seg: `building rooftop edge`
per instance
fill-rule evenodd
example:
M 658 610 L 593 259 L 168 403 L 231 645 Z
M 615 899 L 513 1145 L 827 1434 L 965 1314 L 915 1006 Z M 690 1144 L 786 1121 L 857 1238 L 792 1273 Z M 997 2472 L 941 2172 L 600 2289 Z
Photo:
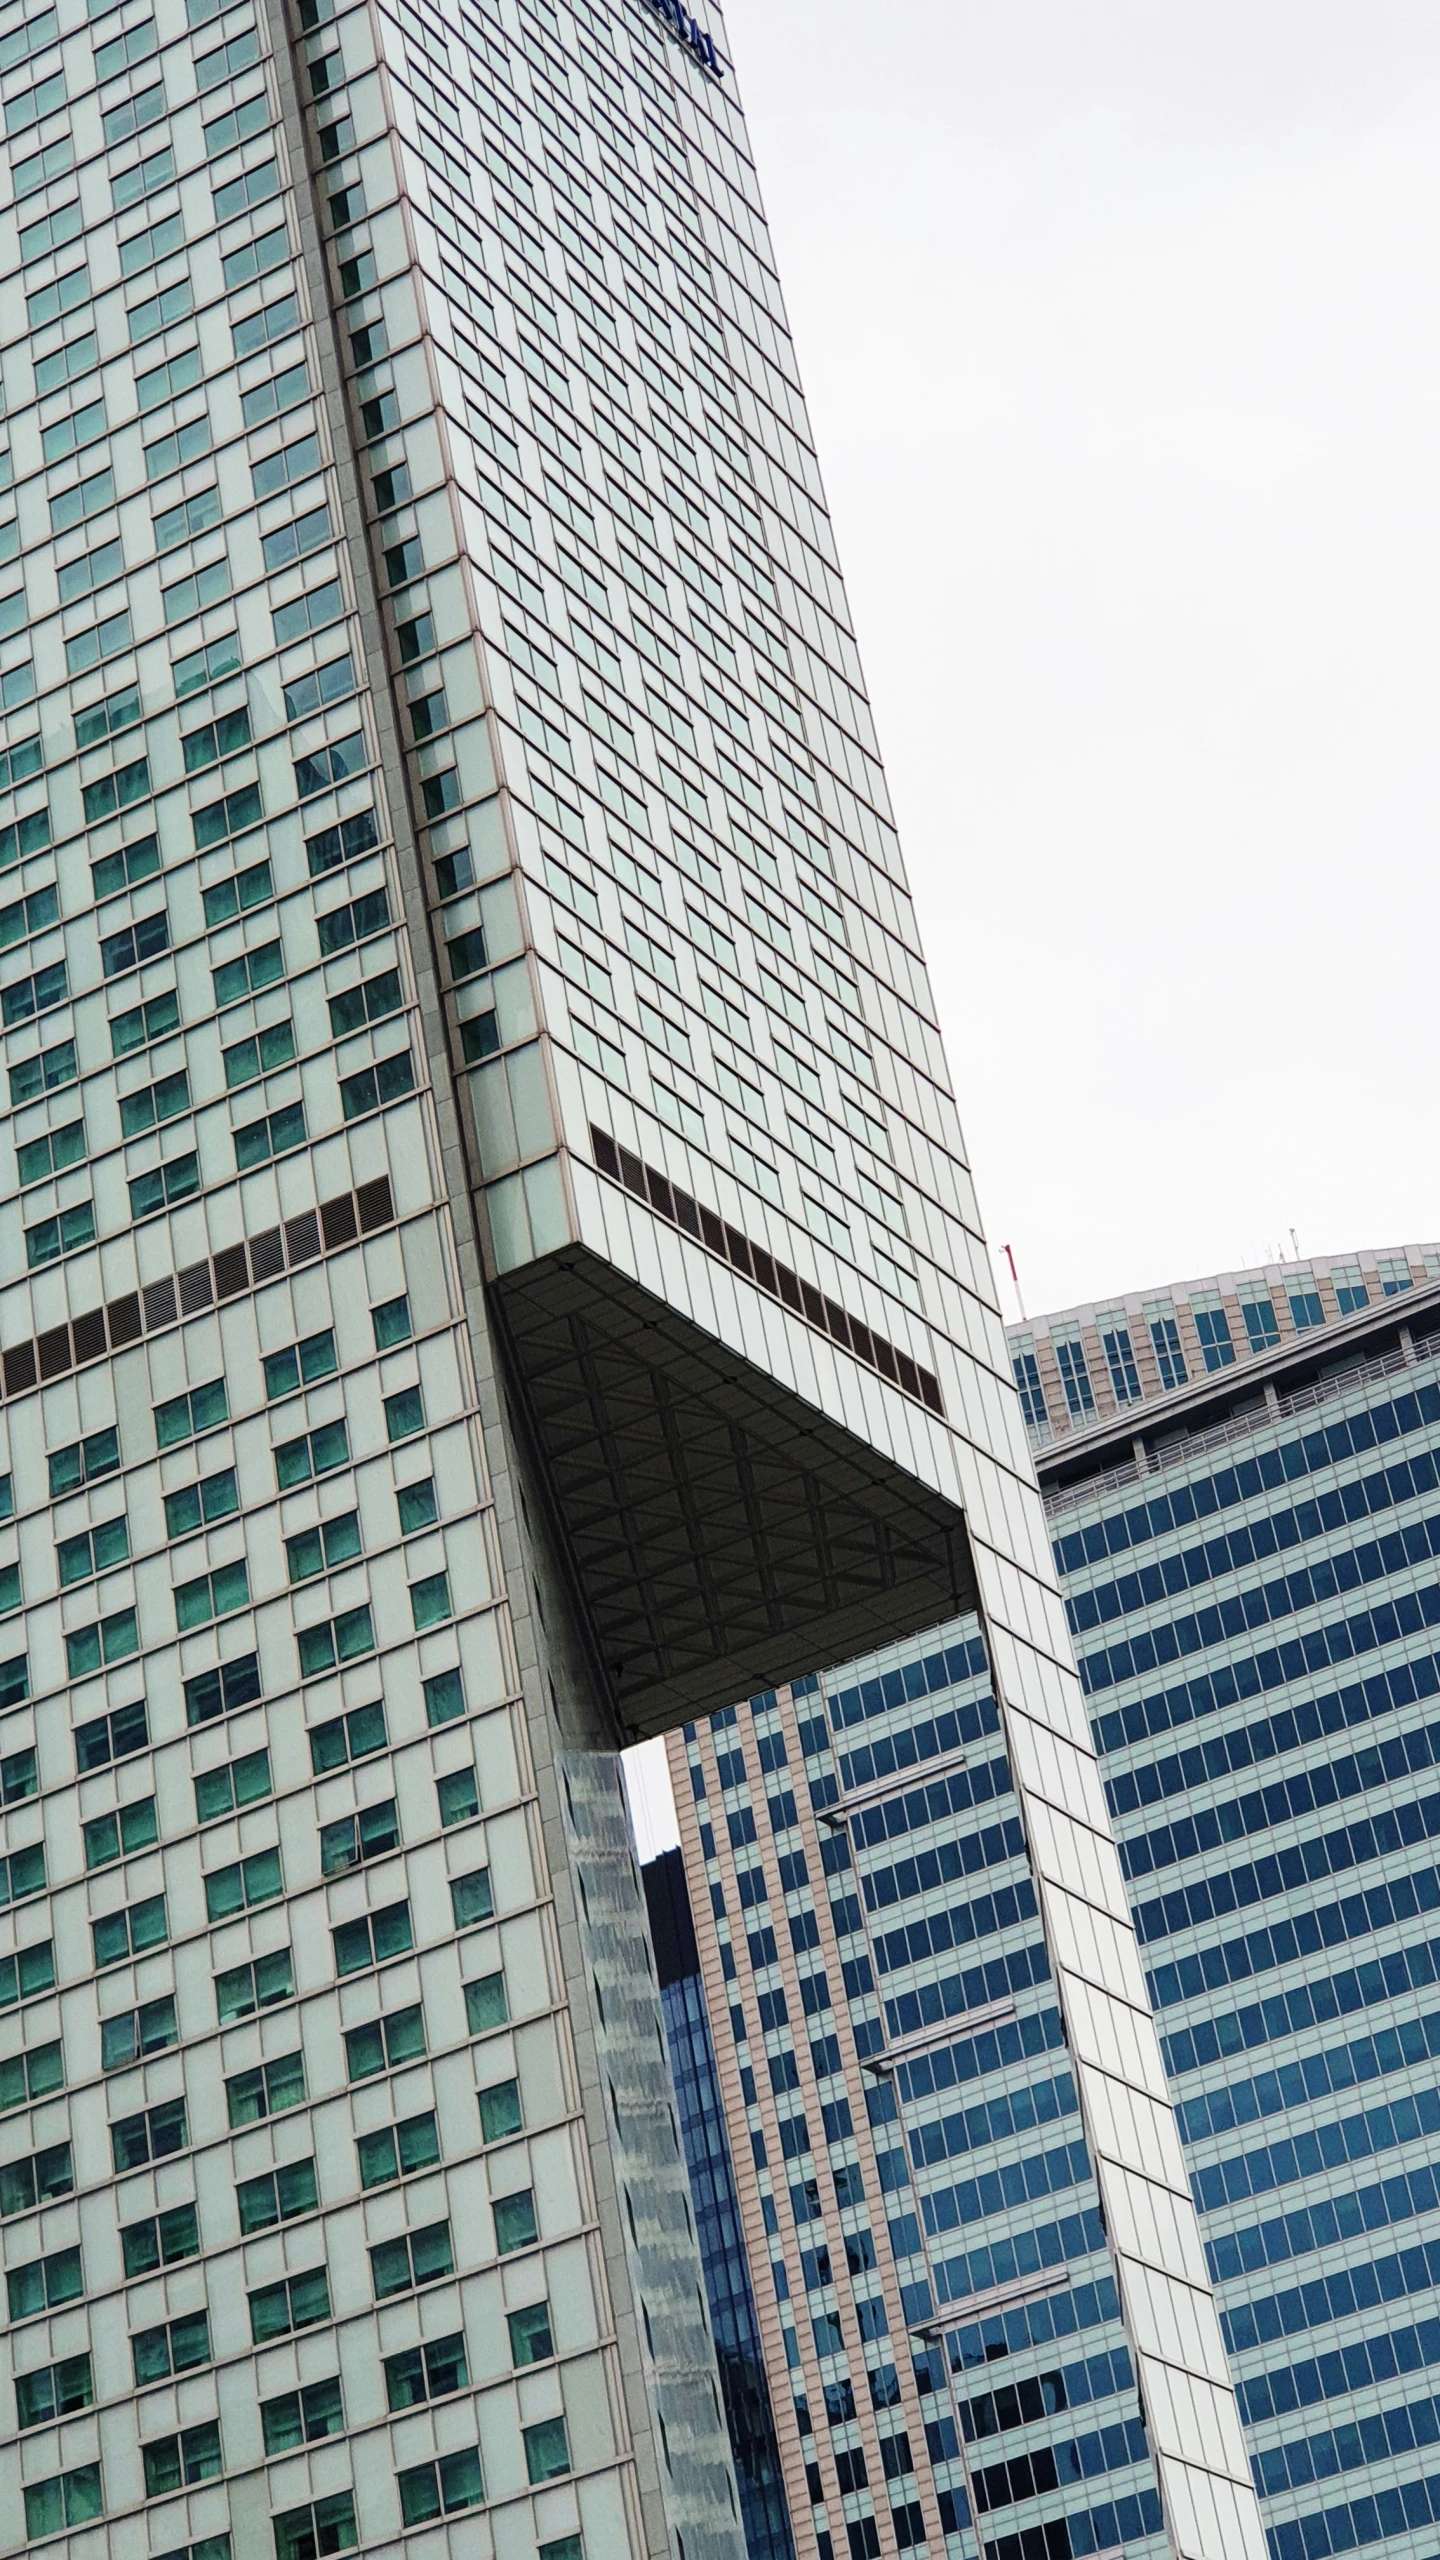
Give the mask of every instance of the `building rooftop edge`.
M 1156 1398 L 1129 1406 L 1082 1431 L 1073 1429 L 1053 1444 L 1034 1449 L 1033 1458 L 1042 1490 L 1066 1488 L 1103 1469 L 1118 1448 L 1128 1455 L 1139 1440 L 1151 1446 L 1179 1434 L 1204 1431 L 1284 1381 L 1288 1389 L 1363 1362 L 1400 1343 L 1402 1337 L 1440 1333 L 1440 1280 L 1414 1286 L 1399 1297 L 1387 1298 L 1326 1325 L 1321 1335 L 1296 1337 L 1248 1357 L 1243 1368 L 1227 1368 Z M 1007 1334 L 1018 1335 L 1024 1328 L 1008 1327 Z
M 1093 1299 L 1044 1310 L 1006 1326 L 1007 1336 L 1032 1335 L 1039 1327 L 1052 1334 L 1098 1318 L 1109 1311 L 1173 1299 L 1187 1302 L 1204 1293 L 1237 1294 L 1249 1283 L 1267 1288 L 1282 1287 L 1306 1274 L 1359 1267 L 1375 1269 L 1383 1262 L 1410 1263 L 1413 1258 L 1440 1257 L 1440 1242 L 1430 1240 L 1377 1248 L 1356 1248 L 1342 1253 L 1318 1252 L 1176 1280 L 1159 1282 L 1102 1293 Z

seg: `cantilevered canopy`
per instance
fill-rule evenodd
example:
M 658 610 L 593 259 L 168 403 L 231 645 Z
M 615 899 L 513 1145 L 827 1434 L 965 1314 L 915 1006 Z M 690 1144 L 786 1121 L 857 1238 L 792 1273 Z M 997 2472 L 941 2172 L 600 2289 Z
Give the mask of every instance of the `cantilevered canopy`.
M 495 1286 L 496 1305 L 574 1581 L 622 1728 L 633 1739 L 661 1732 L 793 1677 L 864 1652 L 975 1607 L 977 1596 L 962 1512 L 889 1459 L 586 1249 L 574 1245 L 508 1274 Z

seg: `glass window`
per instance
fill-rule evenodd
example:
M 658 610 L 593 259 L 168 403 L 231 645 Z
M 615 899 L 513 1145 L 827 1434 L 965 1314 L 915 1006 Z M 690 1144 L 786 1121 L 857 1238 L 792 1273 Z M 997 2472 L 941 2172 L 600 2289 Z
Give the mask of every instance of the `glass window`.
M 492 2207 L 498 2254 L 505 2254 L 534 2245 L 539 2236 L 532 2190 L 525 2190 L 493 2201 Z
M 344 2417 L 340 2379 L 331 2377 L 261 2404 L 262 2432 L 266 2456 L 288 2451 L 343 2431 Z
M 402 1296 L 372 1308 L 372 1320 L 377 1351 L 384 1351 L 411 1340 L 412 1331 L 408 1296 Z
M 480 1809 L 476 1774 L 472 1767 L 442 1776 L 436 1784 L 441 1824 L 447 1826 L 475 1818 Z
M 298 1392 L 300 1388 L 337 1373 L 338 1361 L 333 1332 L 326 1330 L 265 1358 L 263 1365 L 266 1397 L 272 1400 Z
M 468 2450 L 444 2456 L 397 2475 L 403 2520 L 408 2525 L 421 2523 L 483 2501 L 484 2491 L 479 2457 L 476 2451 Z
M 424 1404 L 420 1388 L 416 1385 L 405 1389 L 385 1399 L 384 1410 L 388 1438 L 392 1443 L 410 1436 L 425 1428 Z
M 294 1992 L 292 1957 L 286 1948 L 216 1975 L 215 1984 L 219 2021 L 224 2025 L 291 1998 Z
M 1083 1347 L 1078 1341 L 1057 1341 L 1054 1346 L 1057 1365 L 1070 1414 L 1077 1419 L 1094 1412 L 1094 1399 Z
M 388 2183 L 437 2164 L 440 2157 L 437 2123 L 434 2114 L 426 2112 L 357 2138 L 357 2148 L 362 2188 Z
M 424 1681 L 423 1690 L 428 1723 L 433 1727 L 462 1715 L 465 1709 L 462 1675 L 456 1667 Z
M 290 2163 L 236 2185 L 236 2198 L 241 2231 L 247 2235 L 276 2225 L 288 2219 L 315 2211 L 319 2203 L 314 2160 Z
M 1130 1334 L 1127 1328 L 1118 1325 L 1102 1334 L 1102 1342 L 1116 1402 L 1120 1404 L 1140 1400 L 1141 1386 Z
M 553 2339 L 548 2301 L 543 2300 L 508 2315 L 508 2328 L 513 2364 L 521 2366 L 548 2359 L 554 2352 Z
M 378 1701 L 313 1728 L 309 1736 L 313 1772 L 317 1775 L 386 1747 L 387 1736 L 383 1704 Z
M 397 2068 L 426 2052 L 423 2012 L 419 2005 L 392 2012 L 345 2035 L 348 2078 L 353 2082 L 385 2070 Z
M 457 1928 L 468 1927 L 493 1916 L 494 1905 L 489 1870 L 482 1868 L 452 1879 L 450 1887 L 453 1913 Z
M 1163 1389 L 1171 1390 L 1186 1383 L 1188 1374 L 1181 1347 L 1177 1322 L 1173 1315 L 1163 1314 L 1151 1319 L 1149 1327 Z
M 85 2289 L 80 2248 L 72 2247 L 8 2270 L 6 2278 L 8 2315 L 13 2322 L 26 2319 L 80 2297 Z
M 372 1858 L 388 1854 L 398 1846 L 400 1837 L 397 1808 L 394 1799 L 361 1809 L 321 1827 L 322 1874 L 327 1877 L 345 1871 Z
M 196 1774 L 194 1784 L 197 1818 L 204 1825 L 248 1804 L 262 1800 L 270 1794 L 272 1783 L 268 1751 L 263 1749 L 243 1756 L 217 1769 Z
M 1206 1371 L 1213 1372 L 1233 1364 L 1235 1353 L 1228 1317 L 1223 1309 L 1193 1309 L 1197 1335 Z
M 28 2486 L 24 2490 L 26 2530 L 28 2540 L 38 2541 L 62 2531 L 94 2521 L 103 2514 L 100 2466 L 96 2463 Z
M 459 2333 L 429 2341 L 385 2359 L 384 2369 L 389 2410 L 398 2411 L 466 2387 L 469 2379 L 464 2337 Z
M 508 2023 L 509 2015 L 504 1973 L 498 1972 L 465 1984 L 465 1993 L 468 2027 L 472 2033 L 485 2033 Z
M 523 2130 L 523 2120 L 518 2082 L 512 2079 L 480 2089 L 478 2099 L 483 2139 L 487 2143 L 507 2138 Z
M 528 2476 L 532 2484 L 539 2484 L 567 2473 L 571 2467 L 566 2426 L 563 2417 L 552 2417 L 522 2430 Z
M 143 2447 L 146 2496 L 165 2495 L 221 2474 L 223 2466 L 219 2422 L 209 2421 L 182 2431 L 179 2435 L 152 2442 Z
M 273 2535 L 276 2560 L 318 2560 L 318 2556 L 351 2549 L 359 2539 L 352 2493 L 348 2490 L 317 2500 L 314 2504 L 276 2516 L 273 2521 Z
M 435 1524 L 438 1516 L 437 1496 L 433 1478 L 428 1477 L 411 1484 L 397 1488 L 397 1504 L 402 1536 L 412 1535 Z
M 379 2299 L 439 2280 L 455 2272 L 448 2223 L 438 2223 L 374 2246 L 369 2251 L 375 2295 Z
M 1033 1428 L 1048 1428 L 1048 1418 L 1038 1364 L 1033 1349 L 1020 1349 L 1013 1354 L 1013 1368 L 1025 1422 Z
M 93 1869 L 152 1845 L 159 1835 L 154 1797 L 120 1807 L 117 1811 L 97 1817 L 83 1825 L 86 1869 Z
M 121 2231 L 123 2263 L 127 2278 L 149 2273 L 199 2253 L 200 2237 L 195 2206 L 182 2205 L 151 2219 L 126 2226 Z
M 448 1619 L 452 1614 L 452 1603 L 448 1575 L 441 1571 L 410 1586 L 410 1595 L 413 1622 L 417 1630 L 423 1630 Z

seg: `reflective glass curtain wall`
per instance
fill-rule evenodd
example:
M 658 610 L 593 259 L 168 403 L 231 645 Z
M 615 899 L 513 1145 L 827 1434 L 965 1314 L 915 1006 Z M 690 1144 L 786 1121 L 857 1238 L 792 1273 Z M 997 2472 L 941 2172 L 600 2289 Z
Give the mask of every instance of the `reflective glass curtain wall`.
M 1437 2096 L 1435 1790 L 1440 1452 L 1440 1291 L 1414 1274 L 1395 1305 L 1372 1304 L 1317 1356 L 1279 1350 L 1226 1396 L 1195 1392 L 1159 1433 L 1120 1446 L 1095 1433 L 1046 1494 L 1055 1547 L 1256 2479 L 1273 2560 L 1354 2549 L 1429 2551 L 1440 2494 L 1436 2473 Z
M 745 2529 L 747 2560 L 794 2560 L 795 2553 L 719 2084 L 680 1852 L 669 1851 L 642 1869 L 661 1991 L 661 2002 L 705 2281 Z

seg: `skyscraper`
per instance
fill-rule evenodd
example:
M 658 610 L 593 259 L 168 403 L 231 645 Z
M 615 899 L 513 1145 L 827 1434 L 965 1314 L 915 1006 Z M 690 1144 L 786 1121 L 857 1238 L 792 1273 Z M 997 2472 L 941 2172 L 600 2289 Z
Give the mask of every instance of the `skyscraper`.
M 1435 2054 L 1440 2052 L 1435 1695 L 1439 1694 L 1440 1285 L 1414 1249 L 1305 1268 L 1328 1292 L 1312 1322 L 1293 1321 L 1296 1267 L 1249 1271 L 1013 1328 L 1015 1359 L 1046 1345 L 1042 1391 L 1083 1373 L 1142 1306 L 1169 1309 L 1186 1373 L 1035 1428 L 1045 1505 L 1262 2509 L 1271 2560 L 1370 2548 L 1426 2551 L 1440 2507 L 1440 2436 Z M 1043 1953 L 1024 1952 L 1025 1886 L 980 1627 L 962 1617 L 932 1637 L 745 1704 L 670 1745 L 693 1895 L 719 1893 L 700 1943 L 733 2150 L 755 2146 L 741 2201 L 772 2374 L 789 2368 L 813 2497 L 849 2524 L 881 2480 L 896 2512 L 974 2497 L 987 2560 L 1055 2560 L 1134 2539 L 1147 2514 L 1147 2412 L 1106 2294 L 1064 2036 Z M 1005 2311 L 953 2297 L 990 2272 L 1033 2295 Z M 831 2137 L 827 2173 L 790 2165 L 801 2114 Z M 1223 1339 L 1206 1310 L 1228 1315 L 1229 1358 L 1197 1357 Z
M 1428 2547 L 1440 2509 L 1440 2436 L 1435 2054 L 1440 2051 L 1436 1764 L 1440 1537 L 1440 1287 L 1412 1248 L 1408 1288 L 1366 1288 L 1376 1257 L 1353 1269 L 1357 1304 L 1313 1335 L 1237 1361 L 1137 1415 L 1058 1442 L 1041 1460 L 1050 1525 L 1236 2384 L 1274 2560 L 1384 2546 L 1398 2556 Z M 1280 1291 L 1262 1272 L 1243 1275 L 1242 1302 L 1261 1307 Z M 1408 1257 L 1379 1257 L 1380 1274 L 1400 1280 Z
M 1069 2560 L 1166 2548 L 1157 2467 L 1070 2038 L 1074 1999 L 1048 1948 L 978 1616 L 967 1615 L 935 1634 L 748 1700 L 671 1740 L 669 1749 L 716 2058 L 786 2479 L 802 2479 L 820 2560 L 922 2549 L 969 2555 L 975 2509 L 986 2560 Z
M 1198 2560 L 1254 2546 L 1254 2514 L 855 655 L 723 34 L 673 4 L 223 7 L 213 0 L 0 9 L 7 516 L 0 524 L 1 1025 L 12 1132 L 0 1317 L 9 1506 L 0 1749 L 6 1810 L 4 2233 L 16 2404 L 0 2509 L 30 2541 L 289 2560 L 427 2529 L 502 2560 L 738 2554 L 740 2527 L 614 1747 L 967 1606 L 981 1607 L 1118 2287 L 1140 2369 L 1171 2543 Z
M 673 1848 L 650 1861 L 642 1871 L 678 2112 L 746 2539 L 747 2560 L 795 2560 L 795 2552 L 734 2172 L 681 1853 Z
M 1440 1245 L 1418 1244 L 1345 1257 L 1299 1257 L 1050 1314 L 1010 1329 L 1013 1369 L 1032 1446 L 1043 1453 L 1053 1444 L 1231 1369 L 1245 1370 L 1257 1355 L 1277 1349 L 1314 1352 L 1317 1334 L 1365 1309 L 1440 1277 Z

